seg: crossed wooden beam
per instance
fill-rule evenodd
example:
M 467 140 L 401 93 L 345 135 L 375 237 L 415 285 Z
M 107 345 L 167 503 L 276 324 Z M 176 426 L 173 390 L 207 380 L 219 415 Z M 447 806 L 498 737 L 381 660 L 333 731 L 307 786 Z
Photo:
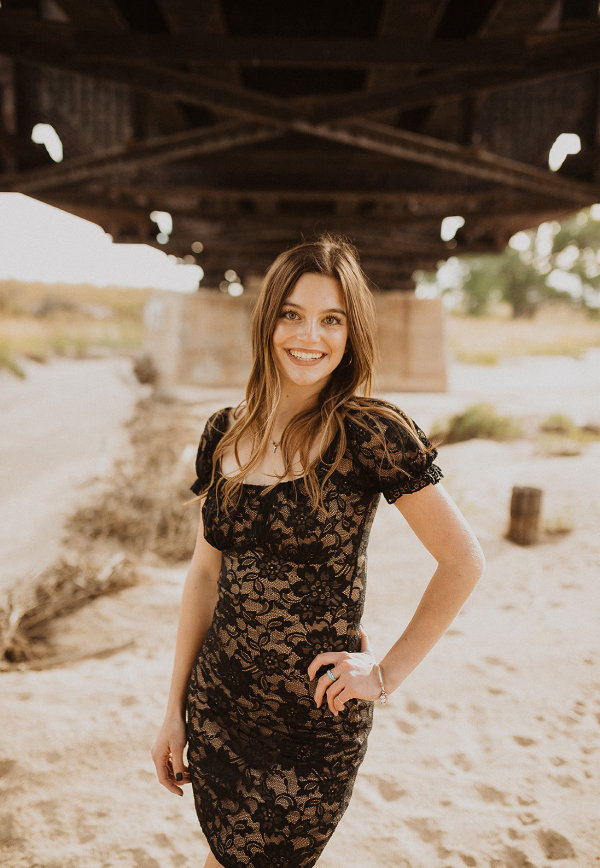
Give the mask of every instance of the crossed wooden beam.
M 464 41 L 451 40 L 416 43 L 395 39 L 325 40 L 243 37 L 185 37 L 81 30 L 68 24 L 37 21 L 26 14 L 0 11 L 0 52 L 31 62 L 66 69 L 210 109 L 227 119 L 212 125 L 108 149 L 102 153 L 70 159 L 50 167 L 0 175 L 0 189 L 37 193 L 83 181 L 130 172 L 136 169 L 277 138 L 294 131 L 378 153 L 463 174 L 545 196 L 580 207 L 600 200 L 600 184 L 577 181 L 487 152 L 400 129 L 366 118 L 367 114 L 434 102 L 441 99 L 571 72 L 600 68 L 600 26 L 592 25 L 568 31 L 507 40 L 472 40 L 467 53 Z M 331 98 L 284 100 L 156 63 L 157 55 L 163 63 L 184 60 L 212 63 L 232 60 L 263 65 L 380 65 L 441 67 L 450 71 L 436 72 L 385 91 Z

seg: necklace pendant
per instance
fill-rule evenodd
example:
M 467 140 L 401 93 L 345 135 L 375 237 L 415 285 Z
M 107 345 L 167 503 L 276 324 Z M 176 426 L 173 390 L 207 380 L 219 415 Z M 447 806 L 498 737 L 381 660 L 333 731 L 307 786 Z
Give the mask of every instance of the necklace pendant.
M 273 446 L 273 451 L 275 452 L 279 444 L 279 443 L 275 442 L 277 441 L 272 440 Z

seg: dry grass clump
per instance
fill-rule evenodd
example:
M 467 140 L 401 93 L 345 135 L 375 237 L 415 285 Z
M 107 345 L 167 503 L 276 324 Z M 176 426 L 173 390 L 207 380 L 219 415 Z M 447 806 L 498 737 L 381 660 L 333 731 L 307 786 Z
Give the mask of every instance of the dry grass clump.
M 52 623 L 56 618 L 77 610 L 90 601 L 100 596 L 114 593 L 138 583 L 139 575 L 136 562 L 120 552 L 100 562 L 95 558 L 78 552 L 64 556 L 38 576 L 34 585 L 13 587 L 0 602 L 0 659 L 6 663 L 14 663 L 39 659 L 48 653 L 48 635 Z
M 64 543 L 66 554 L 32 582 L 23 582 L 0 599 L 0 668 L 26 661 L 40 661 L 52 650 L 48 640 L 53 621 L 100 596 L 113 593 L 137 583 L 140 579 L 137 565 L 140 557 L 152 554 L 171 564 L 190 557 L 194 547 L 198 518 L 198 509 L 182 507 L 190 497 L 189 487 L 193 474 L 193 460 L 202 423 L 196 411 L 182 404 L 154 395 L 139 402 L 129 427 L 133 452 L 132 459 L 119 463 L 114 474 L 92 503 L 81 505 L 67 522 Z
M 547 457 L 573 457 L 582 454 L 586 444 L 597 439 L 600 435 L 600 431 L 595 424 L 577 425 L 568 415 L 561 413 L 553 413 L 540 423 L 539 427 L 540 435 L 538 442 L 538 452 Z
M 19 356 L 42 362 L 53 356 L 82 358 L 109 350 L 131 352 L 140 348 L 143 341 L 143 309 L 149 295 L 149 291 L 84 285 L 27 283 L 13 280 L 0 281 L 0 367 L 20 377 Z
M 196 422 L 183 412 L 178 415 L 177 406 L 154 396 L 139 402 L 134 419 L 130 426 L 134 455 L 133 463 L 118 465 L 104 493 L 95 501 L 78 509 L 68 524 L 68 531 L 95 540 L 111 540 L 136 555 L 152 553 L 171 564 L 190 558 L 194 548 L 198 517 L 195 509 L 184 509 L 183 503 L 191 497 L 189 490 L 193 464 L 190 447 L 198 438 Z
M 134 374 L 139 382 L 143 384 L 155 385 L 158 381 L 158 370 L 152 358 L 149 354 L 142 354 L 135 359 L 133 367 Z
M 492 405 L 487 403 L 478 403 L 467 408 L 460 413 L 455 414 L 444 422 L 438 422 L 431 435 L 438 441 L 450 444 L 476 438 L 500 440 L 512 439 L 521 435 L 521 429 L 519 425 L 511 416 L 499 416 Z
M 554 515 L 547 518 L 544 524 L 543 530 L 546 535 L 553 538 L 565 536 L 573 531 L 575 527 L 575 522 L 571 509 L 566 509 L 562 512 Z
M 447 317 L 448 338 L 454 357 L 457 361 L 469 364 L 493 364 L 504 358 L 532 355 L 567 355 L 578 359 L 591 348 L 600 346 L 600 321 L 566 305 L 552 304 L 538 310 L 533 318 L 513 319 L 506 311 L 499 311 L 495 316 L 469 317 L 453 314 Z

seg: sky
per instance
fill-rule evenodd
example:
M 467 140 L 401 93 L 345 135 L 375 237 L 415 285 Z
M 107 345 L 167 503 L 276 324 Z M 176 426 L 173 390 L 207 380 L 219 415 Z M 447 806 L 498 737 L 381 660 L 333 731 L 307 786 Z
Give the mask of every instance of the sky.
M 146 287 L 192 292 L 197 289 L 203 271 L 199 266 L 177 263 L 175 258 L 145 244 L 114 244 L 111 237 L 98 225 L 19 193 L 0 193 L 0 279 L 13 278 L 24 281 L 41 282 L 90 283 L 100 286 L 112 285 Z

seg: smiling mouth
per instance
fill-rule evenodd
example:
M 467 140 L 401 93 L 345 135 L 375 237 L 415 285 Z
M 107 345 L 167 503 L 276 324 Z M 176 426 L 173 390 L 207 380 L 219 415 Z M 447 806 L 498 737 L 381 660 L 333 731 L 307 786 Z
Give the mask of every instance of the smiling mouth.
M 325 357 L 326 353 L 304 352 L 306 351 L 293 350 L 287 349 L 286 351 L 293 357 L 298 360 L 305 361 L 316 361 L 321 359 Z

